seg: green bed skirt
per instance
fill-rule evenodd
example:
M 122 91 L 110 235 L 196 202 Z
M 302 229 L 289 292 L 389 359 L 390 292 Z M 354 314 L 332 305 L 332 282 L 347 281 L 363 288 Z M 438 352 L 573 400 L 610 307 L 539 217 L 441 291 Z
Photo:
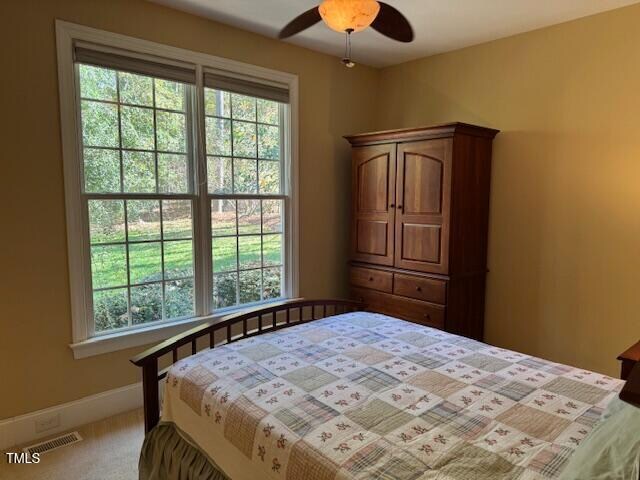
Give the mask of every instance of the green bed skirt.
M 186 435 L 180 433 L 173 423 L 161 423 L 149 432 L 144 441 L 139 462 L 139 480 L 230 480 L 227 476 L 219 469 L 211 459 L 191 442 L 186 439 Z

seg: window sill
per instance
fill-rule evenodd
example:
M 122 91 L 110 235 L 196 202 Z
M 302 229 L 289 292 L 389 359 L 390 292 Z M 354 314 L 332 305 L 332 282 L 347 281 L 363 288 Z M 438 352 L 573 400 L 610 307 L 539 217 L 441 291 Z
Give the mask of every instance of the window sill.
M 240 308 L 228 309 L 216 314 L 202 317 L 196 317 L 169 323 L 164 323 L 160 325 L 152 325 L 145 328 L 108 334 L 95 337 L 69 345 L 73 352 L 74 359 L 80 359 L 159 342 L 163 341 L 202 323 L 221 318 L 230 314 L 241 312 L 251 308 L 255 308 L 256 304 L 245 306 Z M 265 307 L 272 303 L 284 300 L 280 298 L 276 300 L 259 304 Z

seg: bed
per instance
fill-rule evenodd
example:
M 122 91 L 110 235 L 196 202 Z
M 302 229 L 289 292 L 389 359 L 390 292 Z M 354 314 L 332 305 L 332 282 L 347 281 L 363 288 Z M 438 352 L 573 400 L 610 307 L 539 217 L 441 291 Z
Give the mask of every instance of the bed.
M 492 346 L 477 341 L 372 312 L 363 311 L 363 305 L 349 301 L 317 300 L 285 302 L 206 324 L 163 343 L 132 360 L 143 369 L 146 438 L 140 461 L 140 479 L 221 479 L 246 480 L 263 479 L 312 480 L 355 479 L 553 479 L 562 477 L 573 455 L 617 400 L 624 381 Z M 165 381 L 161 417 L 158 396 L 158 377 Z M 168 356 L 169 367 L 159 371 L 159 365 Z

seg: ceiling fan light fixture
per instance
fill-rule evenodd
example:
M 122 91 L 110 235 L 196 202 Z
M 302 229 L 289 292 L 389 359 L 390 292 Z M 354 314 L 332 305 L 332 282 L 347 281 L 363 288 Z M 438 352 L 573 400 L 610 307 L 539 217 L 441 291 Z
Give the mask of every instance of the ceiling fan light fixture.
M 363 30 L 370 26 L 380 11 L 380 4 L 375 0 L 323 0 L 318 9 L 323 21 L 332 29 L 339 32 L 344 32 L 350 30 L 354 32 L 358 32 Z

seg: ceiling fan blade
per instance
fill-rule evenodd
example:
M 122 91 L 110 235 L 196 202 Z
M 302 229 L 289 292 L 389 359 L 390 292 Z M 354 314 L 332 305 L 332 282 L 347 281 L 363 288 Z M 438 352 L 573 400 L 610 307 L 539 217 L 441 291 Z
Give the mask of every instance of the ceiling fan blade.
M 321 17 L 317 6 L 300 15 L 287 24 L 278 34 L 278 38 L 281 39 L 287 38 L 300 32 L 314 25 L 321 20 Z
M 377 16 L 371 25 L 376 30 L 380 33 L 388 37 L 398 41 L 407 43 L 413 41 L 414 37 L 414 33 L 410 24 L 403 14 L 393 7 L 379 0 L 380 10 Z

